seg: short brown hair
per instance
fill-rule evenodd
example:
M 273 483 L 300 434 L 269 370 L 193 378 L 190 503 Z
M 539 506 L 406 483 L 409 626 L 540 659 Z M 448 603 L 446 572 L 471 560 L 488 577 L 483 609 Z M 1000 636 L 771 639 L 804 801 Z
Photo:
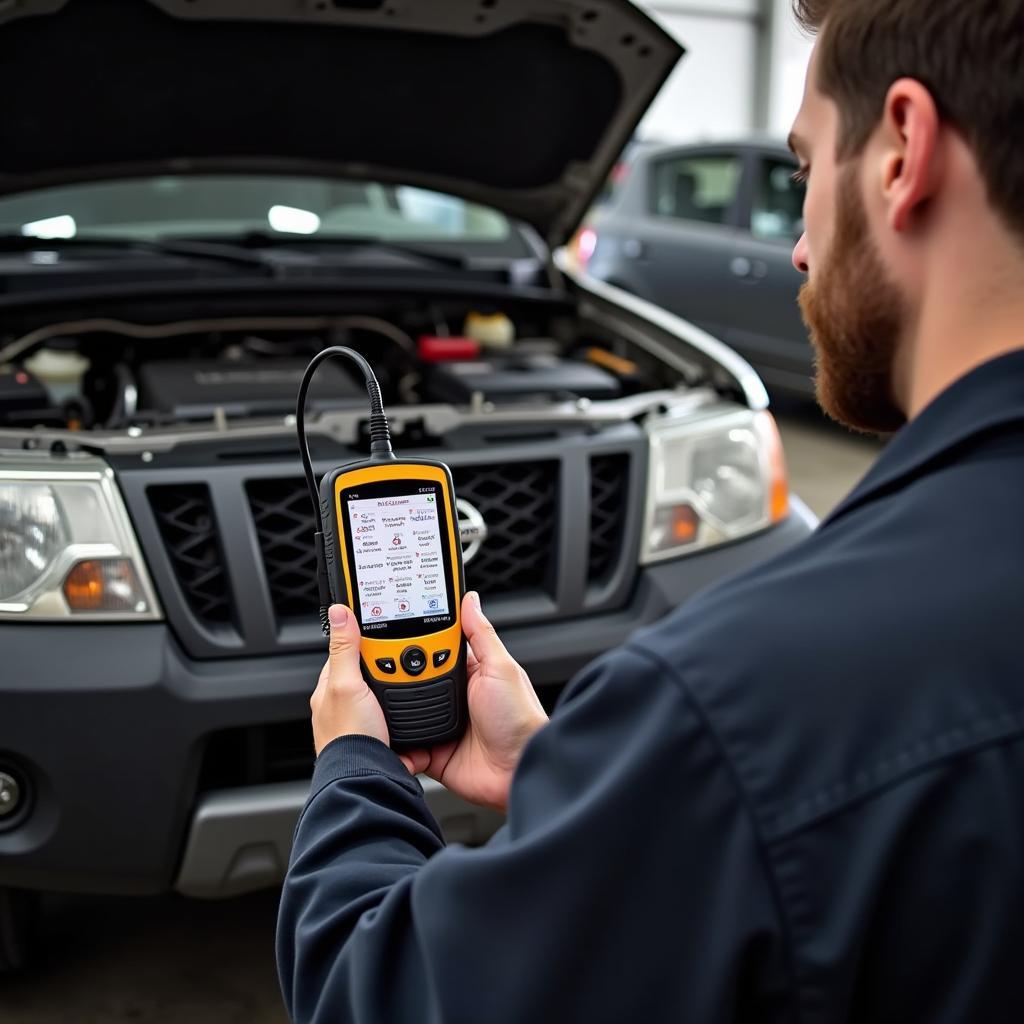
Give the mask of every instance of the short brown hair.
M 859 155 L 879 122 L 890 85 L 901 77 L 914 78 L 930 90 L 942 118 L 955 127 L 973 149 L 991 201 L 1018 235 L 1024 238 L 1024 0 L 792 0 L 797 18 L 806 29 L 821 32 L 818 87 L 838 104 L 841 121 L 839 159 Z

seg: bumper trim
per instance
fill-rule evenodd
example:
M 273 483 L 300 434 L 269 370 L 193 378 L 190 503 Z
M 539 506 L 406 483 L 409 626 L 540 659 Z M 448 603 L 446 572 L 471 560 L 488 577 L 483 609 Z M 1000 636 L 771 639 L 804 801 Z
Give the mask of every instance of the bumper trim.
M 190 824 L 184 853 L 174 888 L 185 896 L 207 899 L 227 898 L 281 883 L 287 867 L 296 823 L 309 795 L 309 782 L 299 781 L 210 792 L 200 799 Z M 420 776 L 428 805 L 442 828 L 446 841 L 472 845 L 484 842 L 505 820 L 498 812 L 468 804 L 435 781 Z

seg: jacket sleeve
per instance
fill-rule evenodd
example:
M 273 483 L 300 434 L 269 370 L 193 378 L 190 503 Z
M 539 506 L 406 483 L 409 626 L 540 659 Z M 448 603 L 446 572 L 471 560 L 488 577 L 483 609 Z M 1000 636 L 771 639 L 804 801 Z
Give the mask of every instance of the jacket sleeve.
M 644 652 L 623 649 L 603 659 L 572 682 L 551 722 L 528 745 L 513 782 L 507 825 L 483 848 L 444 847 L 415 780 L 386 746 L 362 736 L 337 740 L 320 755 L 312 795 L 299 823 L 278 919 L 278 962 L 286 1005 L 296 1024 L 422 1022 L 606 1021 L 679 1019 L 706 1022 L 783 1019 L 788 987 L 785 949 L 773 895 L 754 828 L 716 743 L 689 702 L 682 680 Z

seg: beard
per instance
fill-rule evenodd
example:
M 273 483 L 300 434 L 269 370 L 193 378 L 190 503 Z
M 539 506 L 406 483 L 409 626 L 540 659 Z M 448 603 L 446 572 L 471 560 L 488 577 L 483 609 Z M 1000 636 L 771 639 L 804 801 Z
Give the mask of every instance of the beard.
M 906 321 L 903 301 L 871 237 L 866 211 L 860 196 L 856 165 L 849 165 L 839 175 L 835 237 L 815 280 L 804 284 L 798 298 L 815 350 L 817 400 L 826 414 L 840 423 L 864 433 L 889 434 L 906 423 L 906 415 L 896 404 L 893 385 L 894 365 Z

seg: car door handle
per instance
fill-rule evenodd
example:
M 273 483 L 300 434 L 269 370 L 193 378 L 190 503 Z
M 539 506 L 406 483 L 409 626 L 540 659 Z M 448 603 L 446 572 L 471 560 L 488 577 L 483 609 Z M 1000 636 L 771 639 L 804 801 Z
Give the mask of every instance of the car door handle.
M 767 264 L 760 260 L 754 260 L 744 257 L 734 257 L 730 263 L 730 270 L 735 276 L 751 283 L 755 283 L 765 278 L 768 272 Z
M 640 240 L 633 238 L 628 238 L 623 243 L 623 252 L 626 257 L 633 259 L 642 259 L 645 255 L 645 246 Z

